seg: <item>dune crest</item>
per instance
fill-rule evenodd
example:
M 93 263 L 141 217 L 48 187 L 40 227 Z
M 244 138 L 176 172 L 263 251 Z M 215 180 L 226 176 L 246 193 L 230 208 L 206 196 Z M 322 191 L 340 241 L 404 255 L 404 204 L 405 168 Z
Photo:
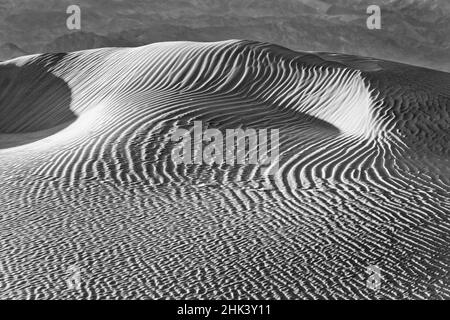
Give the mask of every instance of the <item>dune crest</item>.
M 77 115 L 105 100 L 112 101 L 143 92 L 154 91 L 212 93 L 239 95 L 269 103 L 275 108 L 286 108 L 307 114 L 328 122 L 345 133 L 370 139 L 376 137 L 380 132 L 394 129 L 385 124 L 379 114 L 395 112 L 392 110 L 378 110 L 375 106 L 380 104 L 384 98 L 377 90 L 376 81 L 371 89 L 367 76 L 381 70 L 382 61 L 340 55 L 303 53 L 298 53 L 277 46 L 247 41 L 232 40 L 215 43 L 172 42 L 154 44 L 136 48 L 113 48 L 89 50 L 66 54 L 52 54 L 25 57 L 1 63 L 3 81 L 13 73 L 20 79 L 20 73 L 35 77 L 40 86 L 36 86 L 30 91 L 35 93 L 44 90 L 51 90 L 54 97 L 63 100 L 49 103 L 57 112 L 66 112 L 67 99 L 73 99 L 70 103 L 70 111 Z M 48 123 L 62 121 L 65 117 L 54 113 L 50 118 L 38 103 L 19 100 L 20 106 L 27 106 L 27 110 L 32 113 L 31 121 L 36 127 L 37 117 L 45 118 Z M 14 106 L 8 101 L 4 101 L 10 106 L 0 108 L 5 115 L 0 126 L 5 133 L 13 130 L 21 130 L 17 122 L 12 120 L 16 115 L 10 111 Z M 40 80 L 46 74 L 58 78 L 73 94 L 65 94 L 54 90 L 58 85 L 46 84 Z M 15 96 L 6 84 L 2 84 L 4 96 Z M 19 62 L 24 65 L 20 68 L 29 71 L 8 71 Z M 17 129 L 7 129 L 6 122 L 15 125 Z M 20 95 L 21 99 L 34 99 L 29 95 Z M 25 91 L 21 82 L 20 92 Z M 44 65 L 47 70 L 38 70 Z M 40 128 L 27 128 L 32 131 Z M 48 129 L 50 123 L 42 128 Z

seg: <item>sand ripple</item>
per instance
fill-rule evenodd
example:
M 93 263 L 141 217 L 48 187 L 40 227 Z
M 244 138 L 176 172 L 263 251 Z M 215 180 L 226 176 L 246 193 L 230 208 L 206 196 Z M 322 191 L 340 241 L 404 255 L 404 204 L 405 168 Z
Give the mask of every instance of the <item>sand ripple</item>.
M 28 56 L 0 63 L 0 236 L 0 298 L 375 298 L 450 298 L 450 157 L 450 74 L 383 61 L 331 54 L 299 53 L 268 44 L 236 40 L 214 43 L 170 42 L 135 48 L 107 48 L 65 54 Z M 170 156 L 174 145 L 170 138 L 176 129 L 189 127 L 199 120 L 211 128 L 226 129 L 233 128 L 280 129 L 280 168 L 272 177 L 259 165 L 175 165 Z M 380 291 L 376 292 L 366 286 L 368 265 L 380 266 L 383 278 Z M 67 289 L 67 269 L 71 264 L 81 267 L 82 290 Z

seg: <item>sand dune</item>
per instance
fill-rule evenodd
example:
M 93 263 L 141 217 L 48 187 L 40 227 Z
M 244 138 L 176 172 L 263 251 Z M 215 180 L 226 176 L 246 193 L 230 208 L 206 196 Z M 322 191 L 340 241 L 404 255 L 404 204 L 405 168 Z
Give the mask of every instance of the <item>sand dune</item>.
M 107 48 L 68 53 L 27 56 L 0 63 L 0 222 L 0 298 L 328 298 L 411 298 L 450 297 L 450 196 L 450 86 L 450 74 L 374 59 L 326 53 L 303 53 L 264 43 L 234 40 L 211 43 L 179 42 L 159 43 L 137 48 Z M 205 126 L 222 130 L 233 128 L 278 129 L 280 133 L 280 164 L 274 176 L 258 165 L 176 165 L 171 158 L 173 132 L 179 128 L 189 128 L 200 119 Z M 82 290 L 68 290 L 66 269 L 73 264 L 82 268 Z M 381 289 L 377 292 L 366 286 L 368 266 L 377 266 L 382 270 Z

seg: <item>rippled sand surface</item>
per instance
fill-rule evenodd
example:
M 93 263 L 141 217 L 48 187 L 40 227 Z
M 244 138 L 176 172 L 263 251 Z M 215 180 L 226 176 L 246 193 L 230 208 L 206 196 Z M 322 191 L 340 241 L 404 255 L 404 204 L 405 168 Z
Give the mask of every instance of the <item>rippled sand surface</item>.
M 321 53 L 302 53 L 263 43 L 234 40 L 214 43 L 172 42 L 133 48 L 107 48 L 63 54 L 48 54 L 24 57 L 0 64 L 0 298 L 158 298 L 264 298 L 284 299 L 305 298 L 450 298 L 450 74 L 380 60 Z M 272 176 L 259 165 L 175 165 L 171 157 L 173 132 L 178 128 L 190 128 L 195 120 L 224 131 L 230 128 L 278 129 L 280 133 L 280 169 Z M 382 275 L 379 292 L 367 286 L 370 265 L 379 267 Z M 80 267 L 81 290 L 68 289 L 69 266 Z

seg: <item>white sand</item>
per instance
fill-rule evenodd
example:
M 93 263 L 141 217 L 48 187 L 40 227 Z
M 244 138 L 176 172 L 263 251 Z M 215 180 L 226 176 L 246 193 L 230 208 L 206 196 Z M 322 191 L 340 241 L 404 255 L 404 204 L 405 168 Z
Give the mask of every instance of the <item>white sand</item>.
M 0 298 L 299 298 L 405 298 L 450 297 L 450 247 L 449 74 L 382 61 L 340 55 L 296 53 L 283 48 L 260 43 L 234 40 L 214 43 L 160 43 L 137 48 L 99 49 L 54 56 L 33 56 L 0 63 L 0 254 L 2 266 Z M 280 169 L 275 176 L 265 176 L 258 166 L 173 165 L 170 155 L 173 145 L 169 138 L 175 128 L 189 128 L 196 119 L 222 130 L 237 127 L 280 130 Z M 82 291 L 68 291 L 66 268 L 74 263 L 82 268 Z M 382 271 L 381 290 L 377 293 L 366 287 L 367 266 L 378 265 Z

